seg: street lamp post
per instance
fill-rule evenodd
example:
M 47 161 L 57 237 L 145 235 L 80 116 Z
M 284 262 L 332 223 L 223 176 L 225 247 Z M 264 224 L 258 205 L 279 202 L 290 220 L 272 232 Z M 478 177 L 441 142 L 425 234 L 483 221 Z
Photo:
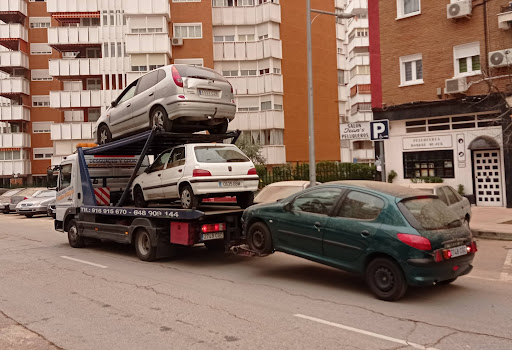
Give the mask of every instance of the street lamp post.
M 339 14 L 326 11 L 311 9 L 311 0 L 306 0 L 307 12 L 307 68 L 308 90 L 308 122 L 309 144 L 309 174 L 310 186 L 316 186 L 316 167 L 315 146 L 314 123 L 314 109 L 313 86 L 313 77 L 312 54 L 311 12 L 334 16 L 338 18 L 350 18 L 355 16 L 348 13 L 339 13 Z

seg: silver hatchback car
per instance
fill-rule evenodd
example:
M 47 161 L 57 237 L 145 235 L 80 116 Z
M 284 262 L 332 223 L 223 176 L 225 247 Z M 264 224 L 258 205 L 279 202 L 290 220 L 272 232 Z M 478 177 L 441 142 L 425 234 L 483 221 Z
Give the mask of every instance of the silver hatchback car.
M 167 66 L 151 71 L 133 82 L 111 103 L 111 107 L 97 120 L 94 137 L 100 145 L 115 139 L 142 131 L 151 128 L 155 125 L 159 125 L 167 131 L 192 132 L 207 130 L 213 134 L 221 134 L 227 132 L 228 124 L 234 117 L 236 110 L 232 86 L 224 77 L 211 69 L 193 66 L 176 64 Z

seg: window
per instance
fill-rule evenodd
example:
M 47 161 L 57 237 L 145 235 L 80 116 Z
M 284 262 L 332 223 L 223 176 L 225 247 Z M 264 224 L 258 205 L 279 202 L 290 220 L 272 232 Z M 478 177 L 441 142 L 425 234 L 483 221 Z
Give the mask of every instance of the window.
M 33 122 L 32 125 L 32 132 L 35 133 L 49 133 L 51 132 L 51 128 L 52 122 Z
M 480 42 L 468 43 L 470 44 L 459 45 L 454 47 L 454 77 L 481 74 L 480 55 Z
M 238 35 L 238 41 L 243 42 L 250 42 L 255 40 L 255 35 L 253 34 L 247 34 L 243 35 Z
M 274 110 L 282 110 L 283 108 L 282 104 L 274 104 Z
M 226 77 L 235 77 L 239 75 L 237 70 L 233 70 L 235 71 L 222 71 L 222 75 Z
M 371 103 L 369 102 L 365 103 L 357 103 L 351 106 L 351 115 L 353 115 L 357 113 L 358 112 L 371 112 Z
M 447 205 L 451 205 L 455 204 L 459 202 L 459 200 L 457 196 L 450 187 L 443 187 L 439 189 L 445 193 L 448 200 L 448 201 Z
M 116 47 L 116 43 L 112 42 L 110 44 L 111 52 L 110 56 L 112 57 L 116 57 L 115 49 Z
M 317 189 L 309 191 L 303 194 L 296 197 L 291 205 L 291 210 L 298 212 L 304 212 L 322 215 L 328 215 L 336 203 L 342 191 L 336 188 L 325 188 L 321 189 Z
M 47 45 L 49 44 L 43 43 L 33 43 L 31 44 L 30 45 L 30 51 L 31 55 L 48 55 L 52 54 L 52 50 L 50 46 Z
M 53 77 L 49 75 L 49 70 L 47 69 L 34 69 L 32 70 L 31 71 L 31 80 L 34 81 L 53 81 Z
M 150 172 L 152 172 L 164 170 L 165 165 L 168 161 L 170 157 L 171 151 L 167 151 L 159 156 L 153 163 L 150 167 Z
M 422 54 L 416 54 L 414 55 L 400 57 L 401 86 L 414 85 L 423 83 L 423 77 Z
M 489 114 L 471 115 L 462 115 L 451 117 L 447 117 L 423 119 L 406 121 L 406 133 L 413 133 L 429 131 L 450 130 L 467 129 L 471 128 L 495 126 L 500 125 L 499 119 L 499 114 L 493 113 L 487 113 Z
M 191 24 L 175 24 L 173 25 L 174 31 L 174 37 L 188 39 L 195 39 L 202 38 L 202 24 L 200 23 L 195 23 Z M 234 42 L 234 38 L 233 36 L 233 40 Z
M 167 169 L 179 166 L 185 165 L 185 149 L 184 147 L 180 147 L 173 150 L 167 166 Z
M 259 72 L 260 75 L 268 74 L 270 73 L 270 69 L 268 68 L 264 69 L 260 69 Z
M 108 43 L 104 43 L 103 46 L 103 50 L 104 52 L 103 57 L 104 57 L 108 58 L 109 56 Z
M 50 17 L 31 17 L 30 16 L 29 21 L 30 28 L 34 29 L 37 28 L 49 28 L 51 25 L 51 21 Z
M 135 95 L 136 86 L 138 82 L 138 80 L 137 80 L 131 84 L 123 93 L 120 97 L 117 103 L 118 105 L 123 103 L 131 98 Z
M 420 177 L 433 176 L 445 178 L 454 178 L 453 157 L 453 150 L 438 150 L 436 151 L 404 152 L 403 154 L 404 170 L 404 178 L 416 178 Z
M 270 110 L 272 109 L 272 102 L 270 101 L 262 101 L 261 104 L 261 111 Z
M 177 58 L 173 60 L 175 64 L 185 64 L 194 66 L 203 67 L 204 65 L 204 61 L 202 58 L 198 58 L 180 59 Z
M 260 41 L 261 40 L 268 39 L 269 37 L 269 35 L 267 34 L 263 34 L 265 35 L 261 35 L 258 37 Z
M 49 147 L 51 148 L 34 148 L 33 151 L 33 158 L 36 160 L 47 159 L 51 159 L 51 158 L 53 155 L 53 148 Z
M 356 191 L 351 191 L 344 200 L 338 214 L 339 217 L 362 220 L 374 220 L 378 217 L 384 206 L 384 201 L 381 199 L 372 195 Z
M 155 85 L 158 81 L 158 71 L 153 71 L 149 73 L 140 78 L 137 89 L 137 94 L 138 94 L 149 89 Z
M 416 15 L 421 13 L 421 9 L 420 0 L 397 0 L 397 19 L 398 19 L 411 16 Z
M 370 73 L 370 66 L 368 65 L 357 65 L 350 70 L 350 78 L 352 79 L 354 76 L 359 75 L 369 75 Z
M 201 2 L 201 0 L 172 0 L 172 2 Z
M 257 74 L 257 70 L 242 70 L 240 71 L 241 75 L 242 76 L 256 76 Z
M 238 2 L 237 6 L 254 6 L 254 0 L 238 0 Z
M 281 74 L 281 69 L 279 68 L 273 68 L 273 73 L 276 74 Z
M 235 40 L 235 36 L 233 35 L 226 35 L 224 36 L 214 36 L 214 42 L 234 42 Z
M 50 96 L 48 95 L 33 95 L 32 98 L 32 106 L 35 107 L 50 107 Z
M 60 184 L 59 189 L 61 190 L 70 186 L 71 185 L 72 171 L 72 164 L 66 164 L 61 167 L 60 174 Z
M 146 72 L 148 70 L 146 65 L 142 65 L 144 66 L 132 66 L 131 69 L 132 71 L 137 72 Z

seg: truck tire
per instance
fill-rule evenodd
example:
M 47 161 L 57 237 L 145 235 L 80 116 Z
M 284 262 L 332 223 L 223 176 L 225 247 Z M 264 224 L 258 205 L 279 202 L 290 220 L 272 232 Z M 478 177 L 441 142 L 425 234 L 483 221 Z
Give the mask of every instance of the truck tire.
M 98 128 L 97 135 L 97 141 L 99 145 L 105 144 L 111 142 L 112 140 L 112 135 L 107 125 L 103 124 Z
M 247 235 L 247 242 L 251 250 L 252 250 L 261 254 L 268 254 L 272 253 L 273 249 L 272 238 L 271 234 L 268 228 L 264 223 L 260 222 L 256 222 L 249 227 Z
M 367 284 L 371 290 L 379 299 L 387 301 L 394 301 L 400 299 L 406 292 L 408 286 L 403 272 L 400 266 L 396 262 L 389 258 L 383 257 L 379 257 L 372 260 L 368 265 L 366 269 L 365 278 Z
M 150 125 L 152 129 L 155 125 L 162 128 L 167 132 L 171 131 L 172 127 L 172 122 L 169 120 L 167 112 L 162 106 L 157 106 L 151 111 L 150 118 Z
M 236 198 L 238 206 L 240 206 L 240 208 L 245 209 L 252 205 L 253 205 L 254 199 L 254 193 L 252 192 L 244 192 L 236 195 Z
M 133 192 L 134 191 L 133 197 L 134 203 L 136 207 L 146 208 L 148 206 L 148 202 L 144 199 L 143 191 L 141 187 L 138 185 L 134 188 Z
M 68 225 L 67 231 L 68 235 L 68 241 L 70 246 L 74 248 L 83 248 L 85 245 L 84 239 L 79 235 L 77 226 L 75 220 L 71 220 Z
M 157 252 L 157 247 L 152 244 L 151 236 L 147 230 L 141 227 L 138 231 L 135 238 L 135 249 L 138 256 L 140 260 L 149 262 L 155 260 Z
M 180 194 L 181 205 L 183 209 L 196 209 L 199 205 L 200 201 L 200 197 L 194 194 L 194 193 L 191 186 L 190 185 L 186 185 L 181 189 Z

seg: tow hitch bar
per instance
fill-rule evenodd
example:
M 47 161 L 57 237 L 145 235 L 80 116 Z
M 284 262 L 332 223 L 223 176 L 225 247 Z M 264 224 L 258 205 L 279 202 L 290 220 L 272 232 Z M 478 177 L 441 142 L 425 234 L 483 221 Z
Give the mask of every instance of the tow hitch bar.
M 269 255 L 267 254 L 262 254 L 253 250 L 249 249 L 247 245 L 241 245 L 237 246 L 233 246 L 231 249 L 232 252 L 237 255 L 248 256 L 254 256 L 263 257 Z

